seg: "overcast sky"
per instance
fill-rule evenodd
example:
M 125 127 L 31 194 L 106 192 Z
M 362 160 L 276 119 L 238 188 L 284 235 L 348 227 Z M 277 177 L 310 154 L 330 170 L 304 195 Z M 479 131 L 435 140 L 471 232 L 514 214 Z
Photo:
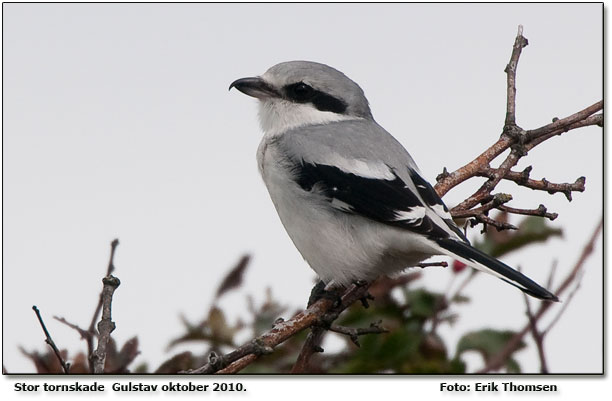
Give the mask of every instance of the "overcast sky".
M 524 129 L 535 128 L 589 106 L 602 98 L 602 6 L 598 4 L 440 4 L 278 5 L 212 4 L 3 4 L 3 190 L 3 365 L 11 372 L 34 372 L 34 367 L 17 349 L 45 351 L 43 336 L 30 306 L 39 306 L 57 343 L 73 353 L 86 347 L 75 332 L 50 318 L 55 314 L 86 327 L 96 305 L 112 238 L 119 238 L 115 274 L 122 280 L 113 302 L 114 337 L 121 343 L 137 334 L 142 352 L 135 364 L 146 361 L 152 369 L 184 347 L 165 352 L 168 341 L 182 332 L 179 313 L 195 321 L 209 308 L 217 283 L 244 252 L 254 257 L 245 277 L 244 288 L 227 296 L 221 304 L 233 320 L 246 316 L 246 295 L 262 302 L 266 286 L 280 302 L 294 309 L 304 305 L 315 278 L 282 227 L 256 168 L 255 153 L 261 137 L 254 100 L 227 88 L 234 79 L 260 74 L 278 62 L 300 59 L 323 62 L 344 72 L 365 90 L 375 118 L 410 151 L 426 178 L 433 182 L 444 166 L 454 170 L 472 159 L 499 137 L 505 114 L 505 68 L 519 23 L 529 41 L 518 66 L 517 120 Z M 567 183 L 586 175 L 587 189 L 568 203 L 564 196 L 519 189 L 511 183 L 498 186 L 498 190 L 514 194 L 513 207 L 535 208 L 541 203 L 560 216 L 552 225 L 564 229 L 564 237 L 504 258 L 543 284 L 554 260 L 558 260 L 555 288 L 574 263 L 602 215 L 602 129 L 593 126 L 556 137 L 532 151 L 515 169 L 533 165 L 532 177 Z M 581 288 L 545 342 L 551 372 L 602 372 L 602 244 L 600 239 L 586 266 Z M 457 309 L 461 321 L 440 331 L 452 349 L 465 331 L 488 327 L 518 330 L 525 324 L 524 301 L 520 291 L 494 278 L 481 274 L 466 291 L 472 301 Z M 435 268 L 425 270 L 423 285 L 442 292 L 447 286 L 452 272 Z M 466 197 L 482 181 L 475 180 L 451 191 L 444 199 L 451 207 Z M 526 372 L 537 372 L 540 367 L 534 346 L 516 356 Z M 471 370 L 481 365 L 475 354 L 468 360 Z M 478 239 L 478 229 L 469 236 Z

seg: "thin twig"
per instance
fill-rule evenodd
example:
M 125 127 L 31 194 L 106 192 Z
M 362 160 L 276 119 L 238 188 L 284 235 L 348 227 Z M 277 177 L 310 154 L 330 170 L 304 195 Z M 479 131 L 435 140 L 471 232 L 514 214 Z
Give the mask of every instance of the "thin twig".
M 116 327 L 111 318 L 111 309 L 113 293 L 120 284 L 119 279 L 111 275 L 103 278 L 103 287 L 102 296 L 103 300 L 102 313 L 102 317 L 97 326 L 99 334 L 97 349 L 92 354 L 92 359 L 94 367 L 94 374 L 100 374 L 104 373 L 104 369 L 106 357 L 107 345 L 110 340 L 110 334 Z
M 544 205 L 540 204 L 537 209 L 522 209 L 510 207 L 505 205 L 499 206 L 497 208 L 502 211 L 515 214 L 536 216 L 543 217 L 550 219 L 551 221 L 556 219 L 559 215 L 556 213 L 549 213 Z
M 445 268 L 448 267 L 448 263 L 445 261 L 440 261 L 438 262 L 426 262 L 418 263 L 415 267 L 425 268 L 430 267 L 441 267 Z
M 545 288 L 552 288 L 554 280 L 554 278 L 557 268 L 558 264 L 558 260 L 556 259 L 555 259 L 552 264 L 547 282 L 547 284 Z
M 41 316 L 39 309 L 34 305 L 32 308 L 36 315 L 46 337 L 45 342 L 51 347 L 60 363 L 65 374 L 69 374 L 70 364 L 64 361 L 61 355 L 59 350 L 52 339 L 51 336 L 46 327 Z
M 515 182 L 516 184 L 535 190 L 545 191 L 551 194 L 559 192 L 564 194 L 570 202 L 572 199 L 571 192 L 584 192 L 586 177 L 580 177 L 573 183 L 552 183 L 544 178 L 540 180 L 535 180 L 528 178 L 531 171 L 531 165 L 521 172 L 509 171 L 506 174 L 503 179 Z M 488 167 L 484 167 L 475 175 L 483 177 L 491 177 L 497 173 L 496 169 Z
M 544 330 L 542 330 L 542 335 L 546 335 L 551 329 L 560 319 L 560 318 L 564 313 L 567 309 L 568 306 L 571 302 L 578 290 L 581 286 L 581 281 L 584 274 L 584 269 L 577 274 L 576 284 L 572 290 L 568 295 L 562 305 L 559 311 Z
M 537 327 L 537 322 L 532 312 L 528 297 L 524 292 L 523 295 L 526 306 L 526 312 L 528 319 L 530 331 L 531 333 L 537 348 L 540 361 L 540 373 L 544 374 L 548 373 L 548 367 L 544 350 L 544 333 L 539 331 Z
M 572 128 L 577 128 L 589 125 L 602 125 L 603 119 L 603 115 L 601 114 L 592 116 L 603 109 L 603 100 L 591 105 L 582 110 L 562 119 L 557 119 L 551 123 L 536 129 L 526 131 L 525 136 L 526 142 L 533 142 L 537 139 L 546 135 L 553 133 L 557 135 Z M 583 124 L 578 126 L 574 124 Z
M 523 26 L 519 25 L 510 60 L 506 67 L 505 71 L 507 75 L 507 108 L 505 122 L 505 126 L 516 126 L 516 72 L 522 49 L 528 45 L 528 40 L 522 35 L 523 31 Z
M 483 223 L 484 225 L 482 233 L 486 232 L 486 225 L 490 225 L 494 227 L 499 231 L 506 230 L 517 230 L 518 228 L 511 224 L 504 222 L 495 220 L 483 214 L 479 214 L 474 216 L 470 222 L 470 226 L 473 227 L 479 223 Z
M 449 301 L 452 302 L 458 298 L 461 294 L 461 293 L 474 278 L 477 274 L 477 270 L 473 269 L 471 269 L 470 274 L 460 283 L 455 292 L 452 296 L 448 297 Z
M 498 208 L 502 205 L 512 200 L 512 195 L 500 193 L 501 194 L 495 194 L 489 201 L 485 203 L 480 207 L 468 210 L 456 210 L 451 213 L 453 217 L 458 218 L 474 217 L 485 214 L 489 211 L 494 208 Z
M 79 327 L 78 325 L 68 322 L 65 318 L 61 317 L 54 316 L 54 319 L 62 323 L 75 330 L 80 334 L 81 338 L 82 339 L 86 340 L 91 337 L 94 335 L 90 332 L 86 330 Z
M 524 154 L 518 148 L 514 148 L 502 163 L 496 171 L 496 173 L 490 178 L 472 195 L 459 204 L 452 208 L 451 212 L 456 212 L 460 210 L 467 210 L 472 208 L 476 205 L 480 203 L 485 199 L 490 196 L 491 191 L 494 189 L 503 178 L 508 171 L 517 164 L 519 160 Z M 519 136 L 523 134 L 515 134 Z
M 331 331 L 348 336 L 351 341 L 358 347 L 361 347 L 358 341 L 358 337 L 363 335 L 370 334 L 377 334 L 390 332 L 381 326 L 382 320 L 375 323 L 371 323 L 369 327 L 365 328 L 354 328 L 336 325 L 332 325 L 329 329 Z

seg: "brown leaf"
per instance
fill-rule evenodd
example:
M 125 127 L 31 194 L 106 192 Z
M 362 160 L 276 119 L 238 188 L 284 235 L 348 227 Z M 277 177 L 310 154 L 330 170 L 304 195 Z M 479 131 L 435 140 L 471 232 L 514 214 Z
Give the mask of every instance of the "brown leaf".
M 250 255 L 244 255 L 238 262 L 234 268 L 227 274 L 222 282 L 218 288 L 216 295 L 217 300 L 225 293 L 230 290 L 240 286 L 242 284 L 243 276 L 245 270 L 250 260 Z
M 89 366 L 88 362 L 87 357 L 84 352 L 79 352 L 70 363 L 71 363 L 70 368 L 70 374 L 90 374 Z
M 221 343 L 232 344 L 234 335 L 242 327 L 231 327 L 228 323 L 222 310 L 213 306 L 210 310 L 209 315 L 207 320 L 210 331 L 211 339 L 216 343 Z
M 176 355 L 161 364 L 159 368 L 153 373 L 157 374 L 175 374 L 180 371 L 187 370 L 193 368 L 194 357 L 191 352 L 187 351 Z
M 109 354 L 107 354 L 107 359 L 105 365 L 105 373 L 111 373 L 115 374 L 120 373 L 128 373 L 128 365 L 141 353 L 138 349 L 138 341 L 137 337 L 133 337 L 122 346 L 121 350 L 117 352 L 113 341 L 113 353 L 110 358 L 112 358 L 109 362 Z
M 42 374 L 56 374 L 64 372 L 62 367 L 54 352 L 50 350 L 44 353 L 40 353 L 37 351 L 28 352 L 23 347 L 19 347 L 20 351 L 34 363 L 37 373 Z M 67 350 L 61 350 L 60 353 L 61 356 L 66 362 L 67 358 Z

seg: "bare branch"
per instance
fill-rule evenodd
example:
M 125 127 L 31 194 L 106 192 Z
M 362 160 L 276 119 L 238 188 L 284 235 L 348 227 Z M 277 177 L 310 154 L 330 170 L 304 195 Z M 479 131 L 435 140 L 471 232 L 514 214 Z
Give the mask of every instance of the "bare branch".
M 540 361 L 540 372 L 544 374 L 548 373 L 548 367 L 544 350 L 544 334 L 539 331 L 537 327 L 537 322 L 531 310 L 531 307 L 527 295 L 523 293 L 524 298 L 526 306 L 526 312 L 528 319 L 529 324 L 529 328 L 537 348 Z
M 551 329 L 560 319 L 561 317 L 567 309 L 568 306 L 571 302 L 581 285 L 581 281 L 584 274 L 584 270 L 581 270 L 578 274 L 576 280 L 576 284 L 573 289 L 568 295 L 565 301 L 562 305 L 561 308 L 555 317 L 551 321 L 547 327 L 542 332 L 543 335 L 546 335 Z
M 498 141 L 475 159 L 469 163 L 452 173 L 445 172 L 437 177 L 438 182 L 434 187 L 439 196 L 443 196 L 451 189 L 462 182 L 474 176 L 486 176 L 492 182 L 504 179 L 510 170 L 506 170 L 507 164 L 516 164 L 517 156 L 523 157 L 525 153 L 549 138 L 577 128 L 594 125 L 602 126 L 603 116 L 600 114 L 587 116 L 587 114 L 602 110 L 604 102 L 600 101 L 584 109 L 552 124 L 547 125 L 547 130 L 537 131 L 545 127 L 530 131 L 522 135 L 508 136 L 503 134 Z M 523 141 L 521 152 L 515 152 L 514 156 L 511 154 L 505 162 L 497 169 L 490 169 L 490 162 L 513 145 L 518 143 L 519 137 Z M 576 121 L 580 116 L 584 119 L 559 128 L 559 121 Z M 527 140 L 527 133 L 537 132 L 537 136 L 531 135 L 531 139 Z M 465 209 L 464 205 L 459 209 Z M 549 127 L 558 127 L 552 129 Z
M 558 263 L 559 262 L 555 259 L 552 264 L 547 282 L 546 288 L 551 288 L 553 284 L 555 274 L 557 269 Z
M 99 300 L 93 315 L 89 326 L 88 331 L 92 333 L 96 333 L 95 329 L 98 318 L 103 305 L 103 292 L 101 292 L 99 296 Z M 119 244 L 119 239 L 114 239 L 111 243 L 111 248 L 108 266 L 107 269 L 106 276 L 110 276 L 115 269 L 114 264 L 114 257 L 116 248 Z M 93 336 L 85 338 L 87 342 L 88 348 L 88 357 L 90 372 L 94 373 L 94 368 L 93 361 L 92 357 L 94 349 Z
M 36 315 L 46 337 L 45 342 L 51 347 L 60 363 L 65 374 L 69 374 L 70 364 L 64 361 L 60 354 L 59 350 L 52 339 L 51 336 L 46 327 L 41 316 L 39 309 L 34 305 L 32 308 Z
M 557 134 L 568 131 L 574 124 L 582 124 L 572 128 L 577 128 L 589 125 L 601 125 L 603 121 L 603 115 L 601 114 L 594 116 L 590 119 L 586 118 L 603 109 L 603 101 L 599 101 L 588 107 L 563 119 L 556 119 L 551 123 L 536 129 L 526 131 L 525 136 L 525 142 L 532 142 L 540 137 L 553 133 Z
M 323 352 L 323 348 L 320 346 L 326 331 L 323 327 L 313 327 L 308 335 L 304 344 L 302 347 L 299 355 L 291 370 L 292 374 L 301 373 L 309 373 L 309 363 L 312 356 L 316 353 Z
M 512 200 L 512 195 L 508 194 L 500 194 L 495 195 L 490 198 L 492 199 L 485 203 L 480 207 L 474 209 L 466 210 L 454 210 L 450 213 L 453 217 L 458 218 L 475 217 L 481 215 L 483 215 L 492 209 L 497 208 L 501 205 Z
M 503 178 L 514 182 L 521 186 L 523 186 L 535 190 L 547 191 L 550 195 L 559 192 L 563 193 L 570 202 L 572 199 L 571 192 L 584 192 L 586 177 L 580 177 L 573 183 L 552 183 L 544 178 L 540 180 L 535 180 L 528 178 L 532 168 L 529 166 L 522 171 L 523 172 L 508 171 Z M 497 173 L 495 168 L 484 167 L 475 175 L 483 177 L 492 177 Z
M 448 263 L 444 261 L 440 261 L 438 262 L 426 262 L 418 263 L 415 267 L 425 268 L 428 267 L 441 267 L 445 268 L 448 267 Z
M 523 26 L 519 26 L 509 63 L 505 70 L 507 77 L 506 116 L 502 133 L 498 141 L 472 161 L 454 172 L 448 173 L 446 169 L 437 178 L 436 191 L 441 197 L 458 184 L 474 176 L 488 177 L 488 179 L 477 191 L 458 205 L 452 208 L 451 213 L 454 217 L 473 217 L 472 226 L 476 223 L 491 224 L 499 230 L 512 228 L 502 223 L 496 222 L 488 218 L 486 211 L 495 208 L 518 214 L 539 215 L 553 220 L 557 214 L 544 212 L 541 207 L 534 210 L 494 206 L 489 203 L 473 210 L 476 205 L 488 202 L 492 192 L 502 179 L 513 180 L 520 185 L 539 190 L 544 190 L 550 193 L 561 192 L 571 201 L 571 191 L 584 191 L 584 177 L 579 178 L 574 184 L 552 184 L 544 179 L 537 181 L 529 179 L 530 166 L 521 173 L 510 171 L 528 151 L 544 141 L 573 129 L 591 125 L 603 126 L 603 114 L 592 115 L 603 108 L 602 100 L 580 111 L 562 119 L 554 118 L 553 122 L 542 127 L 526 131 L 519 127 L 516 122 L 516 71 L 522 50 L 529 42 L 522 36 Z M 491 168 L 490 163 L 507 149 L 511 149 L 510 153 L 497 168 Z
M 93 337 L 94 333 L 89 332 L 79 327 L 78 325 L 68 322 L 65 318 L 61 317 L 54 316 L 54 319 L 62 323 L 75 330 L 80 334 L 81 338 L 82 339 L 86 340 Z
M 110 334 L 116 327 L 111 318 L 111 306 L 113 293 L 120 284 L 119 279 L 111 275 L 103 278 L 103 286 L 102 297 L 103 301 L 102 312 L 102 317 L 97 327 L 100 334 L 99 336 L 97 349 L 92 354 L 92 358 L 95 374 L 100 374 L 104 373 L 107 345 L 110 340 Z
M 451 173 L 445 171 L 437 177 L 437 182 L 434 188 L 439 196 L 442 197 L 451 189 L 470 178 L 476 176 L 479 170 L 484 166 L 488 166 L 490 162 L 506 150 L 508 149 L 512 142 L 511 138 L 503 136 L 498 139 L 498 141 L 473 160 L 464 166 Z
M 360 347 L 358 340 L 359 336 L 367 334 L 375 334 L 386 333 L 389 331 L 381 326 L 382 321 L 378 321 L 378 322 L 370 324 L 370 327 L 364 328 L 353 328 L 336 325 L 332 325 L 329 330 L 334 332 L 348 336 L 353 343 L 358 347 Z
M 508 230 L 517 230 L 518 228 L 511 224 L 493 219 L 483 214 L 478 214 L 472 217 L 474 218 L 470 222 L 470 226 L 473 227 L 480 223 L 485 224 L 481 232 L 483 233 L 486 232 L 486 225 L 490 225 L 496 228 L 497 231 Z
M 523 26 L 519 25 L 510 60 L 505 69 L 507 76 L 507 108 L 505 122 L 505 126 L 516 126 L 516 108 L 515 104 L 516 100 L 516 72 L 522 49 L 528 45 L 528 40 L 522 35 L 523 31 Z
M 515 208 L 504 205 L 498 207 L 499 210 L 510 213 L 524 215 L 538 216 L 547 218 L 551 220 L 555 220 L 559 215 L 556 213 L 549 213 L 544 205 L 540 204 L 537 209 L 523 209 Z

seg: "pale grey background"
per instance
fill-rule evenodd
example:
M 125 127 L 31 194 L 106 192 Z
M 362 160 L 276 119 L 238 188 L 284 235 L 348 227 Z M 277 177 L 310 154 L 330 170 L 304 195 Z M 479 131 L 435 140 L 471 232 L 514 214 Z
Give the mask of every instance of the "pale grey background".
M 33 372 L 33 365 L 18 352 L 17 346 L 44 351 L 46 344 L 30 306 L 38 304 L 57 343 L 73 352 L 85 348 L 75 332 L 50 319 L 55 314 L 86 327 L 95 306 L 112 238 L 119 237 L 115 274 L 123 281 L 114 298 L 115 337 L 120 343 L 137 334 L 143 351 L 137 362 L 148 361 L 151 368 L 188 346 L 165 351 L 168 340 L 182 332 L 178 313 L 195 320 L 209 307 L 213 292 L 224 274 L 245 251 L 254 255 L 243 289 L 222 299 L 231 320 L 246 316 L 246 294 L 262 302 L 266 286 L 291 310 L 303 306 L 315 278 L 284 232 L 256 169 L 255 153 L 260 137 L 254 100 L 226 89 L 234 79 L 259 74 L 275 63 L 296 59 L 319 61 L 340 69 L 364 88 L 376 119 L 406 146 L 431 182 L 444 166 L 455 170 L 498 138 L 505 114 L 505 68 L 519 23 L 530 42 L 519 64 L 517 111 L 519 125 L 531 129 L 586 107 L 602 98 L 602 5 L 595 4 L 417 5 L 413 4 L 355 5 L 55 4 L 4 4 L 3 239 L 3 365 L 11 372 Z M 569 204 L 561 194 L 551 196 L 505 184 L 498 189 L 515 194 L 514 207 L 535 207 L 542 202 L 561 216 L 552 224 L 565 229 L 565 237 L 505 258 L 542 283 L 554 258 L 559 261 L 558 280 L 573 266 L 584 243 L 602 215 L 602 129 L 593 127 L 555 138 L 530 153 L 517 168 L 534 165 L 533 177 L 566 182 L 585 174 L 588 188 Z M 587 266 L 581 289 L 545 343 L 551 372 L 602 372 L 602 245 L 600 240 Z M 496 279 L 481 274 L 467 290 L 473 301 L 459 308 L 460 322 L 441 331 L 451 348 L 465 331 L 480 328 L 520 329 L 525 321 L 522 293 Z M 453 274 L 448 270 L 434 268 L 423 272 L 429 289 L 445 290 Z M 537 372 L 539 364 L 534 346 L 516 355 L 526 372 Z M 450 192 L 444 199 L 453 206 L 479 185 L 477 180 Z M 468 358 L 471 370 L 481 365 L 479 355 Z

